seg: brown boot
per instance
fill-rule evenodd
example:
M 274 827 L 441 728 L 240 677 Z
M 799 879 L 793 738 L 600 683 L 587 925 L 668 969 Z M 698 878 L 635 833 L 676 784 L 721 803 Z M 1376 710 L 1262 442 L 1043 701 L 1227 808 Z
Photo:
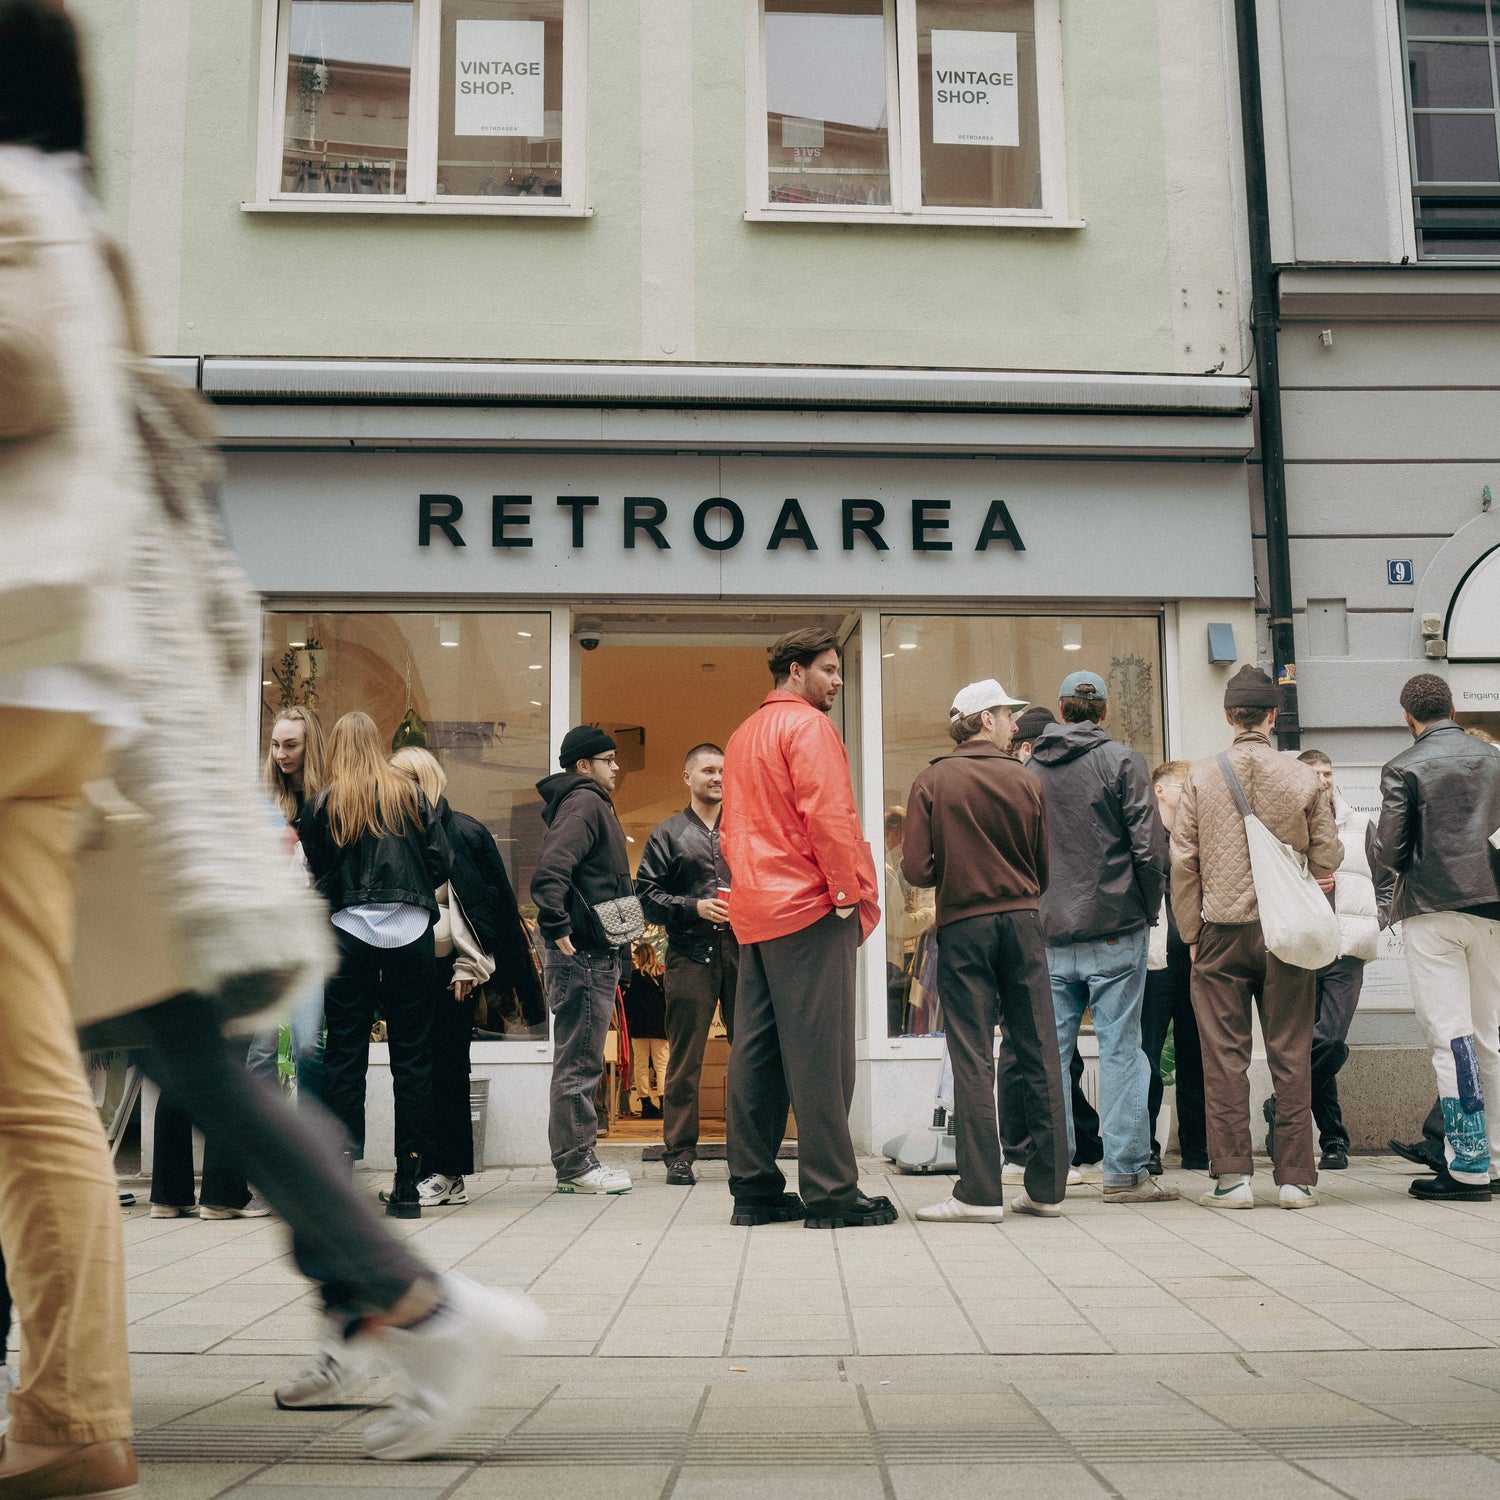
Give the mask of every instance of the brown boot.
M 56 1457 L 23 1472 L 0 1476 L 0 1500 L 84 1500 L 139 1500 L 137 1464 L 132 1447 L 127 1441 L 117 1439 L 67 1448 Z M 0 1438 L 0 1457 L 4 1452 L 4 1441 Z

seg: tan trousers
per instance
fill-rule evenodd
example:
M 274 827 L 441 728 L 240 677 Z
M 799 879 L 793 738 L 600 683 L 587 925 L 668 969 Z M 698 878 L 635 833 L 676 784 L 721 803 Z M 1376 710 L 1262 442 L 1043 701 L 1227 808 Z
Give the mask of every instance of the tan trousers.
M 0 707 L 0 1237 L 21 1331 L 20 1389 L 10 1398 L 12 1438 L 38 1444 L 86 1443 L 131 1436 L 125 1321 L 123 1251 L 116 1181 L 99 1118 L 83 1073 L 69 1002 L 74 896 L 73 846 L 79 790 L 102 763 L 103 731 L 82 716 Z
M 1215 1175 L 1253 1173 L 1248 1074 L 1252 1050 L 1252 1005 L 1258 1007 L 1276 1101 L 1274 1182 L 1315 1186 L 1317 1173 L 1311 1112 L 1311 1051 L 1316 1009 L 1315 972 L 1286 965 L 1266 950 L 1259 922 L 1229 925 L 1205 923 L 1200 932 L 1191 977 L 1191 1000 L 1200 1035 L 1206 1108 L 1207 1148 Z

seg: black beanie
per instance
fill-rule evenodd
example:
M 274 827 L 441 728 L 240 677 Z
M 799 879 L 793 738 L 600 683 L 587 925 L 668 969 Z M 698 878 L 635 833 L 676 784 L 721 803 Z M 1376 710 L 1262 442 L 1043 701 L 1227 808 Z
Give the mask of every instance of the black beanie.
M 1039 736 L 1046 725 L 1057 722 L 1054 714 L 1043 705 L 1035 705 L 1028 708 L 1014 720 L 1014 743 L 1032 742 Z
M 579 725 L 569 730 L 563 739 L 559 755 L 559 763 L 565 769 L 571 769 L 578 760 L 595 758 L 607 751 L 617 749 L 616 741 L 602 729 L 592 725 Z
M 1279 707 L 1279 699 L 1276 687 L 1269 676 L 1258 667 L 1246 665 L 1230 680 L 1226 688 L 1223 703 L 1224 709 L 1245 708 L 1273 709 Z

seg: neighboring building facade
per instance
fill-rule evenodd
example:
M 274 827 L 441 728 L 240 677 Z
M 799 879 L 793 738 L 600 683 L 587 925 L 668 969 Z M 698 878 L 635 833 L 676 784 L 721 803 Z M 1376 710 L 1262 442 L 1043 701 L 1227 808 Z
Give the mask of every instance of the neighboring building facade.
M 1352 802 L 1374 810 L 1380 765 L 1408 742 L 1396 700 L 1402 683 L 1415 672 L 1434 669 L 1449 676 L 1461 720 L 1500 729 L 1500 512 L 1489 499 L 1500 482 L 1500 191 L 1500 6 L 1489 0 L 1262 0 L 1258 7 L 1275 260 L 1280 266 L 1280 351 L 1303 745 L 1326 749 Z M 1398 942 L 1387 939 L 1385 960 L 1370 967 L 1346 1071 L 1356 1130 L 1371 1144 L 1411 1129 L 1431 1099 L 1432 1081 L 1410 1004 Z
M 82 0 L 95 60 L 97 153 L 106 205 L 133 254 L 158 353 L 218 402 L 228 464 L 225 504 L 234 543 L 265 604 L 265 669 L 246 689 L 264 736 L 280 703 L 313 698 L 326 717 L 361 706 L 390 731 L 415 720 L 447 765 L 453 800 L 494 829 L 523 894 L 541 832 L 533 789 L 568 723 L 607 722 L 622 745 L 621 818 L 635 843 L 681 801 L 680 756 L 699 739 L 723 740 L 767 688 L 763 646 L 787 627 L 827 619 L 845 640 L 847 688 L 838 710 L 871 843 L 943 737 L 948 699 L 963 681 L 988 675 L 1043 703 L 1075 665 L 1105 672 L 1116 698 L 1110 726 L 1152 761 L 1218 747 L 1224 678 L 1256 653 L 1249 455 L 1253 446 L 1232 5 L 1222 0 L 143 0 Z M 862 950 L 856 1141 L 874 1148 L 925 1115 L 937 1080 L 940 1019 L 919 983 L 924 919 L 914 912 Z M 489 1161 L 543 1160 L 548 1039 L 520 1034 L 475 1048 L 476 1074 L 490 1079 Z M 1234 646 L 1210 662 L 1208 624 L 1231 626 Z

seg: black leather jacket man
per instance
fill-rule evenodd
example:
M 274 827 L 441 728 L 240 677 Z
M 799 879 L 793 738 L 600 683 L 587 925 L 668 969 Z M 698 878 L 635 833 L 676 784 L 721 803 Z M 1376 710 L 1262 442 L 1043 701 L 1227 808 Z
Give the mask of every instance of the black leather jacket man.
M 712 925 L 697 914 L 697 902 L 715 897 L 718 886 L 727 883 L 728 868 L 721 851 L 718 828 L 709 828 L 690 807 L 661 823 L 649 837 L 637 870 L 636 888 L 647 916 L 665 926 L 672 949 L 698 962 L 707 961 L 711 948 Z
M 1382 927 L 1422 913 L 1464 911 L 1500 921 L 1500 855 L 1488 841 L 1500 826 L 1500 756 L 1493 747 L 1470 736 L 1451 719 L 1440 719 L 1426 728 L 1408 749 L 1388 762 L 1382 773 L 1382 810 L 1366 839 Z

